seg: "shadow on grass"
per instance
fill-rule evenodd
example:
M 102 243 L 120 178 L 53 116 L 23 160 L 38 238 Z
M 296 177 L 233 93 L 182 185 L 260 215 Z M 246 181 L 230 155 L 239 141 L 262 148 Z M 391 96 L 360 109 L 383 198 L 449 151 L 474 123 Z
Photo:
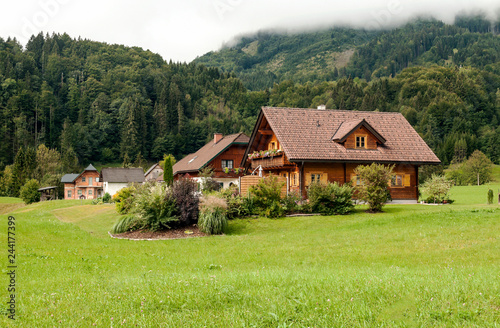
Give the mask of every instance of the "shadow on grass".
M 243 235 L 248 234 L 251 230 L 249 227 L 249 221 L 253 219 L 235 219 L 229 221 L 228 226 L 225 232 L 226 235 Z

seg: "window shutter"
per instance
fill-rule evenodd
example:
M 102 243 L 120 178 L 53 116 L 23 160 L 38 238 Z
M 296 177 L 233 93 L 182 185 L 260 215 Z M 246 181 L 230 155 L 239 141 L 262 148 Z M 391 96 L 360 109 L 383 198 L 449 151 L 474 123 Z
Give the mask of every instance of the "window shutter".
M 411 186 L 411 182 L 410 177 L 412 176 L 408 175 L 404 175 L 404 180 L 403 184 L 406 188 L 407 187 Z
M 306 173 L 305 176 L 305 185 L 308 186 L 310 185 L 311 181 L 311 173 Z
M 327 184 L 328 182 L 328 175 L 327 173 L 323 173 L 321 174 L 321 178 L 320 180 L 322 184 Z

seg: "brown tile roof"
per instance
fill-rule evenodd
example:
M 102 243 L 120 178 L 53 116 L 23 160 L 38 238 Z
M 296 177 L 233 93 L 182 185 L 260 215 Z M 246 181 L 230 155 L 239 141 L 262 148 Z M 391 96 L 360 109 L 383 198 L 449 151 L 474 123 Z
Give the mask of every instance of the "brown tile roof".
M 211 162 L 215 157 L 224 151 L 233 144 L 248 144 L 249 140 L 248 136 L 242 133 L 225 136 L 216 144 L 212 140 L 196 152 L 185 157 L 178 162 L 173 167 L 174 176 L 179 173 L 196 172 L 203 168 L 207 164 Z
M 383 162 L 403 162 L 417 164 L 436 164 L 441 162 L 401 113 L 351 111 L 339 110 L 327 110 L 263 107 L 257 125 L 264 115 L 290 161 L 297 161 L 301 160 L 312 161 Z M 333 140 L 333 136 L 344 134 L 360 123 L 364 119 L 376 132 L 386 140 L 385 144 L 379 146 L 377 150 L 366 150 L 348 149 Z M 345 124 L 345 128 L 340 127 Z
M 103 168 L 100 175 L 101 179 L 101 182 L 118 183 L 141 183 L 145 181 L 144 172 L 142 168 Z

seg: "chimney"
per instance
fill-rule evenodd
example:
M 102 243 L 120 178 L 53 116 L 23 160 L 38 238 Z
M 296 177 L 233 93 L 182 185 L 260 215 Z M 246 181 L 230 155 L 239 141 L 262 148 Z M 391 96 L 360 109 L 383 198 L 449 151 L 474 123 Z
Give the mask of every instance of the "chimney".
M 223 139 L 223 134 L 221 133 L 215 133 L 214 136 L 214 144 L 216 144 L 221 140 Z
M 326 105 L 320 105 L 316 108 L 319 110 L 326 110 Z

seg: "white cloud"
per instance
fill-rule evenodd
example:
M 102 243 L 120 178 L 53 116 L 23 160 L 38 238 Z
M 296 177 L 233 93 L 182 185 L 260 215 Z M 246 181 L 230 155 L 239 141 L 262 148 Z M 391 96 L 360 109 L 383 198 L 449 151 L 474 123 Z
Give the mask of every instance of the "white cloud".
M 348 1 L 304 0 L 252 0 L 214 0 L 152 1 L 115 0 L 107 1 L 88 0 L 84 2 L 75 0 L 26 0 L 17 2 L 11 1 L 0 5 L 0 31 L 2 37 L 15 36 L 24 44 L 31 34 L 41 31 L 61 33 L 65 32 L 74 37 L 81 37 L 109 43 L 118 43 L 130 46 L 139 46 L 161 54 L 166 60 L 189 61 L 211 50 L 216 50 L 225 42 L 230 41 L 234 36 L 271 28 L 281 28 L 291 30 L 313 29 L 334 24 L 347 24 L 358 27 L 388 27 L 400 24 L 417 15 L 431 15 L 451 23 L 455 15 L 462 10 L 471 11 L 480 9 L 495 17 L 496 11 L 492 1 L 446 0 L 439 1 L 431 0 L 354 0 Z

